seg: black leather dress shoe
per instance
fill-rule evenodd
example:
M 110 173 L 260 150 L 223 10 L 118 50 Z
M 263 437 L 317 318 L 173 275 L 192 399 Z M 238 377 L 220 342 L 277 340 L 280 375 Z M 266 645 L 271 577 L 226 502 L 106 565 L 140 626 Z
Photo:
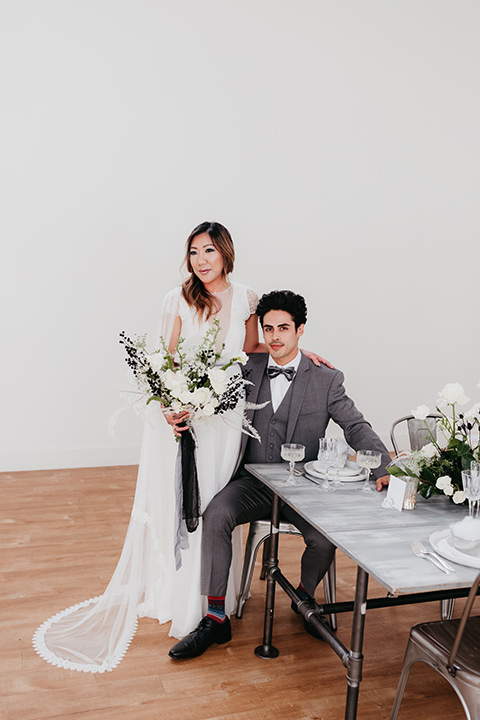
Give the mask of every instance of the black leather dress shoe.
M 194 630 L 172 647 L 169 653 L 169 657 L 176 659 L 186 659 L 196 657 L 204 653 L 207 648 L 213 643 L 222 644 L 231 640 L 231 624 L 228 616 L 222 624 L 207 616 L 205 616 Z

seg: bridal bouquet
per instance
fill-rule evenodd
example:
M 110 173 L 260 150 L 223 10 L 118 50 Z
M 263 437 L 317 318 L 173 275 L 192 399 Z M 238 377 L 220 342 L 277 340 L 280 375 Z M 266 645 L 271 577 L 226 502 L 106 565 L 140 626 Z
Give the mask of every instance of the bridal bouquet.
M 436 429 L 444 438 L 444 442 L 440 441 L 429 432 L 431 442 L 417 451 L 405 452 L 396 457 L 388 468 L 390 474 L 398 476 L 408 476 L 419 480 L 418 492 L 427 499 L 435 494 L 444 494 L 451 497 L 454 503 L 461 504 L 465 499 L 460 471 L 469 469 L 471 460 L 479 459 L 480 402 L 476 402 L 466 413 L 458 412 L 457 407 L 468 403 L 469 399 L 465 394 L 462 386 L 458 383 L 448 383 L 439 394 L 436 409 L 440 416 L 436 422 Z M 411 412 L 414 417 L 425 422 L 427 428 L 426 418 L 431 413 L 427 405 L 421 405 Z
M 236 407 L 243 394 L 245 385 L 250 383 L 237 373 L 229 377 L 225 371 L 236 362 L 244 364 L 249 360 L 244 351 L 221 366 L 216 365 L 221 356 L 215 349 L 215 344 L 220 328 L 218 320 L 214 320 L 213 325 L 205 334 L 201 343 L 187 352 L 183 350 L 184 338 L 179 338 L 176 349 L 176 358 L 169 352 L 164 338 L 160 337 L 161 348 L 151 353 L 147 353 L 145 336 L 137 337 L 132 341 L 124 332 L 120 333 L 120 343 L 124 345 L 127 355 L 126 361 L 134 375 L 139 389 L 147 400 L 147 404 L 153 401 L 159 401 L 163 408 L 176 413 L 187 411 L 191 418 L 203 418 L 218 414 L 224 414 L 228 410 Z M 242 418 L 242 427 L 257 438 L 257 434 L 246 418 Z
M 130 339 L 123 331 L 120 335 L 120 343 L 124 345 L 127 355 L 126 361 L 132 371 L 142 396 L 147 398 L 147 404 L 155 400 L 173 413 L 188 412 L 190 417 L 185 421 L 188 429 L 180 434 L 178 459 L 175 470 L 175 481 L 181 497 L 181 514 L 188 532 L 194 532 L 198 526 L 201 509 L 200 495 L 196 463 L 196 440 L 191 420 L 226 414 L 228 410 L 236 408 L 239 402 L 243 398 L 245 385 L 250 384 L 239 372 L 230 375 L 225 372 L 236 362 L 244 364 L 248 359 L 244 351 L 221 366 L 216 364 L 222 355 L 214 347 L 220 328 L 219 322 L 215 319 L 199 345 L 184 351 L 184 339 L 178 338 L 175 357 L 169 351 L 164 338 L 160 337 L 161 348 L 151 353 L 147 353 L 145 336 Z M 243 411 L 239 411 L 239 426 L 242 431 L 260 441 L 260 437 Z M 263 407 L 245 403 L 243 409 Z

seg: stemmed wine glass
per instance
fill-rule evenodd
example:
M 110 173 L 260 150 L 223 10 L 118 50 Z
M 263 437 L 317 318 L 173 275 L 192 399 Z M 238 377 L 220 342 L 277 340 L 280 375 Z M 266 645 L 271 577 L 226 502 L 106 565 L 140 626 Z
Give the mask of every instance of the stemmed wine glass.
M 474 515 L 473 510 L 472 484 L 472 477 L 471 470 L 461 470 L 461 476 L 465 497 L 468 502 L 469 514 L 469 518 L 473 518 Z
M 476 461 L 471 461 L 471 470 L 462 470 L 462 482 L 466 499 L 468 500 L 469 510 L 469 517 L 478 517 L 479 512 L 480 490 L 480 464 Z
M 281 458 L 289 462 L 289 477 L 284 483 L 288 485 L 297 485 L 299 484 L 294 475 L 295 462 L 299 462 L 305 458 L 305 446 L 298 444 L 287 443 L 281 445 Z
M 342 486 L 339 476 L 339 472 L 341 468 L 343 468 L 348 457 L 348 450 L 343 449 L 345 446 L 337 441 L 336 450 L 333 460 L 333 465 L 335 469 L 335 478 L 333 482 L 333 487 L 338 488 Z
M 381 453 L 370 450 L 358 450 L 356 460 L 358 465 L 366 470 L 365 484 L 362 488 L 362 492 L 371 494 L 372 490 L 369 484 L 370 470 L 380 467 L 381 461 Z
M 321 489 L 326 492 L 335 490 L 335 486 L 330 484 L 328 480 L 328 474 L 331 467 L 334 463 L 334 459 L 336 455 L 337 442 L 337 438 L 319 438 L 319 447 L 318 460 L 323 469 L 325 477 Z

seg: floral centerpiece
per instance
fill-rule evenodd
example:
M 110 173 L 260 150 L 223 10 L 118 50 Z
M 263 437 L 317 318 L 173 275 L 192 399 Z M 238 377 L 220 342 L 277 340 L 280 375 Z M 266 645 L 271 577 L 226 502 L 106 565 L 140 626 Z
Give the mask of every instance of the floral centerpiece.
M 440 416 L 436 422 L 437 438 L 429 431 L 431 441 L 419 450 L 405 452 L 395 457 L 388 469 L 389 473 L 396 476 L 407 476 L 418 479 L 418 491 L 423 497 L 428 498 L 436 494 L 444 494 L 451 497 L 454 503 L 461 504 L 466 500 L 462 484 L 461 471 L 470 467 L 470 462 L 479 457 L 480 402 L 476 402 L 469 410 L 463 413 L 458 411 L 458 407 L 468 403 L 469 399 L 465 394 L 462 386 L 458 383 L 449 383 L 441 390 L 435 407 Z M 427 405 L 419 405 L 411 414 L 419 420 L 423 420 L 428 430 L 426 420 L 431 411 Z

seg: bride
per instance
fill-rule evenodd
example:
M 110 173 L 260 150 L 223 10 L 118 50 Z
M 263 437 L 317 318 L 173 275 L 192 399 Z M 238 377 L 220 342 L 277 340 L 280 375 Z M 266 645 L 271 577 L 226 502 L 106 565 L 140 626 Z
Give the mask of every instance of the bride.
M 135 634 L 139 617 L 155 618 L 161 623 L 172 620 L 169 635 L 180 638 L 187 634 L 206 613 L 206 600 L 200 593 L 201 518 L 198 528 L 180 543 L 176 537 L 176 502 L 174 485 L 176 444 L 165 420 L 171 425 L 175 434 L 179 436 L 185 416 L 162 413 L 159 402 L 151 402 L 145 410 L 145 423 L 134 503 L 122 553 L 110 582 L 103 594 L 64 610 L 43 623 L 34 634 L 33 643 L 37 653 L 53 665 L 91 673 L 110 671 L 119 664 Z M 229 231 L 219 223 L 204 222 L 194 229 L 187 240 L 185 262 L 190 275 L 183 285 L 170 292 L 165 298 L 162 313 L 161 334 L 173 354 L 180 336 L 184 338 L 184 350 L 199 344 L 216 318 L 220 325 L 216 350 L 222 352 L 219 363 L 224 364 L 242 352 L 266 352 L 265 347 L 259 342 L 257 318 L 255 312 L 258 299 L 254 291 L 228 278 L 234 267 L 234 246 Z M 240 446 L 242 407 L 237 407 L 222 415 L 192 421 L 197 443 L 197 467 L 201 506 L 203 511 L 210 501 L 228 482 L 235 468 Z M 234 609 L 239 588 L 242 559 L 241 527 L 234 538 L 234 555 L 226 599 L 226 611 L 229 615 Z M 324 361 L 313 353 L 306 353 L 315 361 Z M 239 372 L 238 365 L 234 364 L 229 371 Z

